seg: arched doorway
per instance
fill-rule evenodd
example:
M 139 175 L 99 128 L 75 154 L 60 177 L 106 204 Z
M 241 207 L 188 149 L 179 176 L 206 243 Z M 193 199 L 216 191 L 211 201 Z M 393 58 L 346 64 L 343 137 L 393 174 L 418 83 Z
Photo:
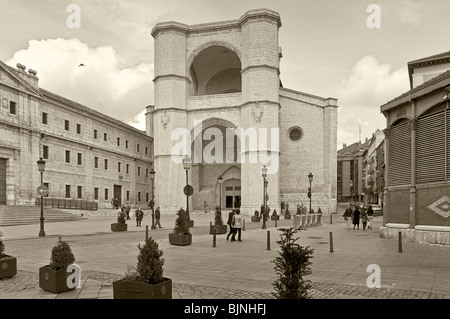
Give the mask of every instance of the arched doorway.
M 195 210 L 201 210 L 205 209 L 205 202 L 207 210 L 212 210 L 221 203 L 223 208 L 233 208 L 235 199 L 240 201 L 241 195 L 240 184 L 241 176 L 240 163 L 238 163 L 238 144 L 240 141 L 236 135 L 227 134 L 227 128 L 230 128 L 233 124 L 221 119 L 216 119 L 212 118 L 207 120 L 202 123 L 201 132 L 194 136 L 191 149 L 193 161 L 191 173 L 194 190 L 192 197 L 192 205 Z M 218 176 L 221 176 L 223 181 L 222 188 L 219 184 Z M 191 132 L 198 132 L 194 128 Z

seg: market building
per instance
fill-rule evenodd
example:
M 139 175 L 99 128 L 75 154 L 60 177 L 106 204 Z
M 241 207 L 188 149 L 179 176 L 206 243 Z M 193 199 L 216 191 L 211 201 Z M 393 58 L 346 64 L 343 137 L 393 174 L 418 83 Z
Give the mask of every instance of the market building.
M 381 112 L 386 116 L 387 126 L 385 133 L 386 168 L 385 173 L 386 184 L 384 196 L 385 204 L 383 219 L 382 236 L 387 237 L 397 236 L 399 230 L 408 240 L 422 243 L 441 244 L 450 245 L 450 109 L 449 105 L 450 83 L 450 51 L 437 55 L 413 61 L 408 63 L 411 89 L 393 100 L 381 106 Z

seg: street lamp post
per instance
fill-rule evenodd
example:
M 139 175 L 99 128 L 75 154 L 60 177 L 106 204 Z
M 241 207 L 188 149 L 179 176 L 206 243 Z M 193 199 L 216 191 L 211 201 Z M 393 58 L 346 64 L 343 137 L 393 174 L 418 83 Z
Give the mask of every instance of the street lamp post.
M 39 237 L 45 237 L 46 235 L 44 229 L 44 223 L 43 204 L 43 197 L 41 194 L 40 199 L 40 228 Z M 41 181 L 40 185 L 43 186 L 43 173 L 45 170 L 45 162 L 41 157 L 37 162 L 39 172 L 40 172 Z
M 188 186 L 189 188 L 188 177 L 188 170 L 190 169 L 191 165 L 191 158 L 187 155 L 185 155 L 183 159 L 183 165 L 186 172 L 186 206 L 187 210 L 186 210 L 188 218 L 189 218 L 190 221 L 189 212 L 189 193 Z
M 350 186 L 351 196 L 351 200 L 353 203 L 353 182 L 354 181 L 350 180 L 350 185 L 349 183 Z
M 221 207 L 222 191 L 222 185 L 223 179 L 221 175 L 218 177 L 219 189 L 219 210 L 221 214 Z
M 263 166 L 263 167 L 261 170 L 262 175 L 263 179 L 263 197 L 264 211 L 264 215 L 262 216 L 263 220 L 262 229 L 266 229 L 266 223 L 267 205 L 267 187 L 268 181 L 266 180 L 268 168 L 267 170 L 266 166 Z
M 155 172 L 152 167 L 149 173 L 150 175 L 151 181 L 152 181 L 151 185 L 152 189 L 151 194 L 151 200 L 152 218 L 152 224 L 151 229 L 156 229 L 155 222 L 154 224 L 155 219 L 154 208 L 155 204 L 154 199 L 154 182 Z
M 310 208 L 309 213 L 313 212 L 312 211 L 312 204 L 311 206 L 312 200 L 312 187 L 313 175 L 311 172 L 308 176 L 309 181 L 310 185 L 309 192 L 308 191 L 309 195 L 308 193 L 310 200 Z

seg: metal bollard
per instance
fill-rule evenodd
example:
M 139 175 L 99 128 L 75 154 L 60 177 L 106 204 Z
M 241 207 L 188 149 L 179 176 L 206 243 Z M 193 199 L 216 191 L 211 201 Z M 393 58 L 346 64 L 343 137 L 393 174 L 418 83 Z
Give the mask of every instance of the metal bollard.
M 208 233 L 212 234 L 213 233 L 212 222 L 210 222 L 210 232 Z
M 402 233 L 400 232 L 398 232 L 398 253 L 402 253 Z
M 267 250 L 270 250 L 270 231 L 267 231 Z
M 275 218 L 275 229 L 277 226 L 277 218 Z
M 332 214 L 330 214 L 330 224 L 332 224 Z
M 243 219 L 243 226 L 242 230 L 245 231 L 245 219 Z
M 216 247 L 216 229 L 214 226 L 213 231 L 213 247 Z
M 148 225 L 146 225 L 145 242 L 146 241 L 147 242 L 149 237 L 148 234 Z
M 330 241 L 330 251 L 331 253 L 334 252 L 333 247 L 333 237 L 332 232 L 329 233 Z

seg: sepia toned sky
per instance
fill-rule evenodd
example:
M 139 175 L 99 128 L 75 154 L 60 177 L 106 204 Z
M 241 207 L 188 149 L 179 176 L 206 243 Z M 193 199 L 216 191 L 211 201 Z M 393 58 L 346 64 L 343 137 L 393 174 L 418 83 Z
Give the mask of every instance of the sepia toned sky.
M 385 120 L 379 106 L 409 90 L 406 62 L 450 50 L 447 33 L 450 28 L 450 0 L 379 0 L 347 0 L 343 1 L 327 0 L 226 0 L 166 0 L 162 1 L 148 0 L 121 1 L 113 0 L 39 0 L 0 0 L 0 59 L 11 66 L 21 63 L 37 71 L 41 87 L 145 130 L 144 107 L 153 103 L 153 39 L 150 33 L 156 22 L 176 21 L 188 24 L 194 24 L 237 19 L 250 9 L 267 8 L 277 11 L 281 17 L 279 44 L 283 51 L 280 76 L 284 87 L 324 97 L 338 98 L 338 149 L 345 143 L 350 144 L 359 140 L 359 127 L 361 127 L 361 139 L 368 137 L 377 129 L 385 129 Z M 68 28 L 66 21 L 70 14 L 66 10 L 71 3 L 79 4 L 81 11 L 81 28 Z M 366 25 L 369 4 L 377 4 L 381 10 L 381 27 L 370 29 Z M 80 62 L 87 66 L 79 69 Z

